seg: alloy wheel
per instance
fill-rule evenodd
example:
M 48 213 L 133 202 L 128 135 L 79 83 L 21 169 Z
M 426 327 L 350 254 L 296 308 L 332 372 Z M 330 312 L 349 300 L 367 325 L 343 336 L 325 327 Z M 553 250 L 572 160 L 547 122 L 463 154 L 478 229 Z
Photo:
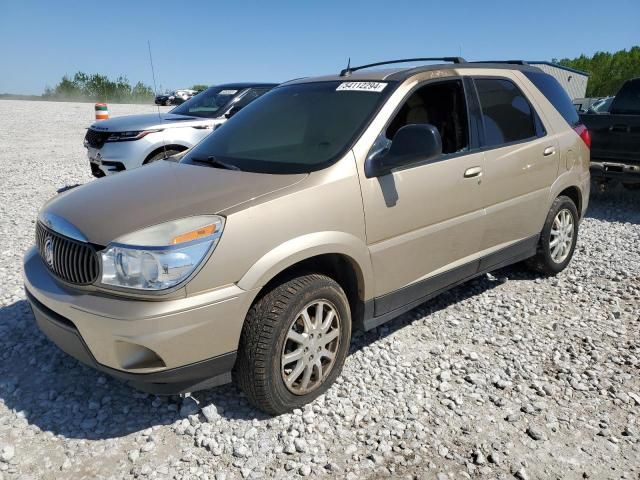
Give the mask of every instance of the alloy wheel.
M 561 263 L 567 258 L 571 251 L 574 237 L 575 228 L 573 214 L 567 209 L 563 209 L 559 211 L 554 219 L 550 233 L 549 244 L 549 250 L 552 260 L 556 263 Z
M 337 310 L 331 302 L 323 299 L 312 302 L 303 308 L 294 318 L 288 330 L 283 347 L 281 359 L 281 370 L 282 378 L 287 389 L 295 395 L 305 395 L 317 389 L 324 381 L 333 369 L 340 341 L 341 322 Z

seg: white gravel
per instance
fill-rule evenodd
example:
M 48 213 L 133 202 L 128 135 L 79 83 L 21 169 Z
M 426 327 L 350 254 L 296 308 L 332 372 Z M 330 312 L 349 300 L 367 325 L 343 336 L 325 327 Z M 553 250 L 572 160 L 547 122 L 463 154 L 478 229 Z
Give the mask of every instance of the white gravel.
M 36 329 L 22 290 L 21 259 L 34 237 L 34 222 L 39 207 L 59 189 L 92 180 L 82 142 L 85 128 L 93 119 L 93 104 L 0 101 L 0 479 L 123 478 L 227 479 L 272 477 L 409 478 L 429 479 L 490 478 L 505 479 L 640 478 L 640 193 L 613 192 L 595 195 L 582 227 L 576 255 L 568 270 L 554 278 L 539 278 L 515 266 L 467 283 L 372 332 L 356 334 L 342 377 L 328 393 L 301 411 L 271 419 L 253 409 L 232 385 L 195 394 L 193 399 L 160 398 L 140 393 L 78 363 L 58 350 Z M 153 106 L 110 105 L 112 115 L 155 111 Z

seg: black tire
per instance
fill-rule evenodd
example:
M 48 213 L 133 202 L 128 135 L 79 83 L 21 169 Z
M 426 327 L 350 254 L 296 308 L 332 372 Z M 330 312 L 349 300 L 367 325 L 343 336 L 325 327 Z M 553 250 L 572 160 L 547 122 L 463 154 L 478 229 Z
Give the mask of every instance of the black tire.
M 564 270 L 571 260 L 577 243 L 579 218 L 577 208 L 573 201 L 568 197 L 564 196 L 560 196 L 554 200 L 550 209 L 540 236 L 536 255 L 531 258 L 527 261 L 527 265 L 532 269 L 545 275 L 554 275 Z M 551 231 L 556 217 L 563 210 L 568 211 L 573 219 L 573 231 L 572 242 L 567 255 L 562 261 L 557 262 L 552 258 L 550 245 L 551 237 Z
M 277 415 L 302 407 L 326 391 L 340 374 L 349 348 L 351 333 L 351 318 L 348 300 L 342 288 L 332 279 L 326 276 L 312 273 L 293 277 L 273 288 L 255 302 L 248 313 L 243 326 L 236 364 L 233 371 L 234 381 L 246 394 L 250 402 L 259 409 L 270 414 Z M 326 378 L 311 392 L 304 394 L 294 394 L 285 384 L 281 363 L 288 332 L 302 310 L 315 301 L 329 301 L 339 317 L 339 331 L 333 366 L 326 373 Z
M 167 150 L 162 150 L 150 157 L 145 160 L 143 164 L 145 165 L 159 160 L 167 158 L 178 153 L 180 153 L 180 150 L 172 149 L 165 149 Z

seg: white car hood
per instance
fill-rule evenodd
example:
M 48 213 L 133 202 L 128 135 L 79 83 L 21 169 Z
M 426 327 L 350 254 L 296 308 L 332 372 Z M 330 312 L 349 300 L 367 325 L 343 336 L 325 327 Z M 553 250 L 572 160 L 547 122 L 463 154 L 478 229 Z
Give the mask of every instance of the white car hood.
M 151 113 L 153 114 L 130 115 L 113 118 L 96 122 L 89 127 L 94 130 L 108 132 L 137 131 L 151 129 L 163 129 L 179 127 L 187 127 L 213 125 L 224 122 L 225 118 L 206 118 L 194 117 L 169 113 Z

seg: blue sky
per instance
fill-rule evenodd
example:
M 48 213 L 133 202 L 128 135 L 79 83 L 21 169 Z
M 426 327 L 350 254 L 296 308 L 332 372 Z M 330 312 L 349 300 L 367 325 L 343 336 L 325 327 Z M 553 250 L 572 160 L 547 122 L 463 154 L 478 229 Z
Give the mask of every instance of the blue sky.
M 232 81 L 283 81 L 291 78 L 335 72 L 344 67 L 349 56 L 354 65 L 393 58 L 463 54 L 468 60 L 517 58 L 543 60 L 618 50 L 640 44 L 640 1 L 547 1 L 457 1 L 441 2 L 389 0 L 352 1 L 228 2 L 182 1 L 60 1 L 0 0 L 0 92 L 40 94 L 46 85 L 54 86 L 63 75 L 79 71 L 127 76 L 132 82 L 140 80 L 152 85 L 146 40 L 152 44 L 158 89 L 187 87 L 195 83 L 211 84 Z

